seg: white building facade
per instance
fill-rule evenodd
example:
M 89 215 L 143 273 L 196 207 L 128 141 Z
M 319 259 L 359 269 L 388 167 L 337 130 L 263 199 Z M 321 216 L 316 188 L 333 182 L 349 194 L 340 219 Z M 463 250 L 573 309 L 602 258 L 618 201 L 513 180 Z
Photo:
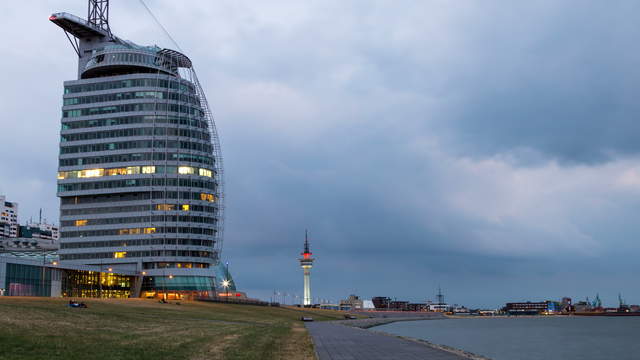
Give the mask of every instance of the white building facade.
M 18 237 L 19 226 L 18 221 L 18 203 L 6 201 L 6 196 L 0 194 L 0 237 L 9 237 L 14 238 Z

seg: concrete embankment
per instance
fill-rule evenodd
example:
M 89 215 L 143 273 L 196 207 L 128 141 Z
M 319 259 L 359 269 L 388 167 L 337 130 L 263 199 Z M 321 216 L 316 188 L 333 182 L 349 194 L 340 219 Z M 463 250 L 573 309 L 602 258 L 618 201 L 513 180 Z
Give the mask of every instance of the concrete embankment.
M 364 329 L 399 321 L 411 321 L 445 319 L 442 314 L 434 313 L 397 313 L 384 312 L 374 313 L 364 312 L 357 315 L 372 316 L 369 318 L 309 323 L 305 324 L 313 340 L 318 360 L 332 360 L 343 359 L 364 360 L 393 359 L 402 360 L 406 359 L 451 360 L 486 360 L 486 358 L 460 350 L 416 339 L 396 336 L 382 332 Z

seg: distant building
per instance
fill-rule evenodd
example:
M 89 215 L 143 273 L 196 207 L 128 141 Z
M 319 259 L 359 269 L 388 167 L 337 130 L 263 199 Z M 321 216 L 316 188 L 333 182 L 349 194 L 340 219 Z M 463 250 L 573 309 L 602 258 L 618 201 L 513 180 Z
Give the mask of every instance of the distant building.
M 344 308 L 348 308 L 348 310 L 362 310 L 364 307 L 363 302 L 362 298 L 361 300 L 358 296 L 351 294 L 348 298 L 344 300 L 340 300 L 340 304 L 339 305 L 341 309 Z
M 429 306 L 428 304 L 429 310 L 429 311 L 438 312 L 448 312 L 450 308 L 451 307 L 447 304 L 430 304 Z
M 18 216 L 18 203 L 6 201 L 6 197 L 4 195 L 0 195 L 0 238 L 2 237 L 17 238 L 19 233 Z
M 409 302 L 407 301 L 391 301 L 390 304 L 390 310 L 397 311 L 407 311 Z
M 504 309 L 505 312 L 511 315 L 536 315 L 544 313 L 555 313 L 561 311 L 561 307 L 560 303 L 553 301 L 544 301 L 542 302 L 521 302 L 507 303 Z
M 410 311 L 417 311 L 415 312 L 424 311 L 428 311 L 428 305 L 424 303 L 411 303 L 407 304 L 407 310 Z
M 464 306 L 460 306 L 454 305 L 451 310 L 453 313 L 458 314 L 469 314 L 470 312 L 470 310 Z
M 372 300 L 373 305 L 376 310 L 387 310 L 391 307 L 390 306 L 391 299 L 387 297 L 373 297 Z
M 59 231 L 58 227 L 51 224 L 43 223 L 27 223 L 27 225 L 22 225 L 18 228 L 20 229 L 19 233 L 20 237 L 27 238 L 34 238 L 46 240 L 50 240 L 52 243 L 56 243 L 59 239 Z

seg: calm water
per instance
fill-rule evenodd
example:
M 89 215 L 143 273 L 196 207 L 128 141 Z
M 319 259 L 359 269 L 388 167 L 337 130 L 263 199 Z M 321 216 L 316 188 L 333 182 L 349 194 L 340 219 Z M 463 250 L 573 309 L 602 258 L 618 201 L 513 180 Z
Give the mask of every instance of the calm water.
M 573 360 L 599 360 L 603 359 L 628 360 L 640 360 L 640 317 L 613 318 L 599 317 L 537 317 L 535 318 L 484 318 L 454 319 L 401 322 L 375 327 L 373 330 L 428 340 L 433 343 L 447 345 L 489 357 L 495 360 L 548 360 L 552 359 Z

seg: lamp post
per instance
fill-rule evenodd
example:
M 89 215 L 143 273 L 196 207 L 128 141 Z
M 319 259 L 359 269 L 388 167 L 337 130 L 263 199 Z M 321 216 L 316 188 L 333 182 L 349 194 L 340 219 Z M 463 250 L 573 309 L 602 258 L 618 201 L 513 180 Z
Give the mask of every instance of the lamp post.
M 230 284 L 229 280 L 226 279 L 222 281 L 222 285 L 226 292 L 226 300 L 228 303 L 229 292 L 228 294 L 228 289 Z
M 103 263 L 101 259 L 100 267 L 100 271 L 98 275 L 99 291 L 99 297 L 102 298 L 102 279 Z

